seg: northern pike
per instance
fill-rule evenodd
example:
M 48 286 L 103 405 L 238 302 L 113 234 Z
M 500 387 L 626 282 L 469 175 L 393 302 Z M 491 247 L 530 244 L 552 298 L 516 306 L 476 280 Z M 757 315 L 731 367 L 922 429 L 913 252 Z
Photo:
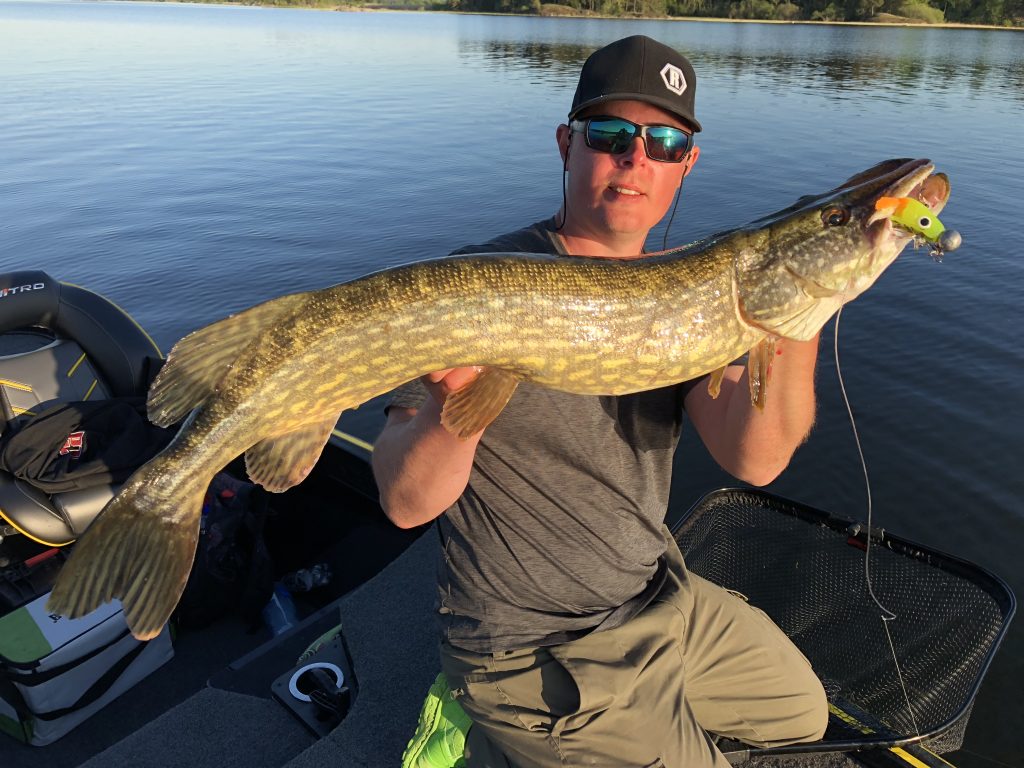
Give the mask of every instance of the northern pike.
M 204 492 L 217 472 L 244 451 L 249 478 L 274 492 L 298 484 L 313 468 L 341 413 L 425 373 L 458 366 L 483 365 L 480 377 L 448 398 L 441 417 L 446 428 L 463 437 L 476 433 L 497 416 L 521 380 L 581 395 L 616 395 L 657 388 L 721 370 L 748 351 L 752 398 L 763 404 L 775 339 L 811 340 L 841 305 L 870 287 L 914 235 L 875 208 L 878 197 L 912 197 L 939 213 L 949 196 L 949 180 L 926 160 L 889 160 L 863 172 L 824 195 L 805 197 L 778 213 L 688 246 L 630 260 L 514 254 L 459 255 L 388 269 L 325 289 L 279 297 L 203 328 L 177 342 L 148 394 L 150 420 L 163 427 L 185 420 L 170 446 L 134 473 L 76 545 L 53 590 L 48 608 L 75 618 L 119 597 L 132 634 L 141 639 L 153 638 L 167 622 L 185 586 L 196 548 Z

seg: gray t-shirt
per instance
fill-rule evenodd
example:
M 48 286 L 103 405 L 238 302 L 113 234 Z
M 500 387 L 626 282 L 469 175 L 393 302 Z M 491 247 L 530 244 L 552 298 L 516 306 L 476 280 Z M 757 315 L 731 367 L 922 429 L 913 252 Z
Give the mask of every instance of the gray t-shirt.
M 620 625 L 642 608 L 659 589 L 664 575 L 661 558 L 666 548 L 663 525 L 668 502 L 673 455 L 682 429 L 683 400 L 692 383 L 618 397 L 572 395 L 523 382 L 481 439 L 465 493 L 438 521 L 443 546 L 438 567 L 439 619 L 445 640 L 470 652 L 487 653 L 565 642 L 593 630 Z M 458 253 L 508 252 L 561 253 L 560 241 L 552 236 L 552 222 L 546 220 L 483 245 L 460 249 Z M 427 390 L 416 380 L 396 390 L 389 406 L 419 407 Z

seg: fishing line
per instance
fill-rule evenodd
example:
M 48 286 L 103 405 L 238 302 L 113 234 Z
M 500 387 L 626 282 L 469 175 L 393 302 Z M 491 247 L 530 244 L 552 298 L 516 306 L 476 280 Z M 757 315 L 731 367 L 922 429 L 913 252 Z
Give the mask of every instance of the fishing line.
M 565 225 L 567 217 L 567 202 L 566 187 L 567 183 L 566 179 L 567 173 L 567 157 L 563 164 L 562 185 L 562 199 L 561 220 L 555 228 L 556 232 L 560 231 Z
M 852 408 L 845 387 L 840 366 L 838 341 L 840 316 L 845 305 L 841 305 L 836 315 L 834 327 L 834 358 L 841 395 L 849 418 L 865 481 L 867 512 L 864 567 L 865 579 L 870 597 L 880 610 L 882 622 L 889 645 L 899 681 L 910 718 L 916 735 L 920 734 L 889 628 L 889 622 L 896 619 L 897 615 L 883 604 L 875 594 L 872 583 L 870 569 L 870 556 L 872 536 L 872 522 L 873 510 L 870 479 Z
M 675 198 L 671 215 L 664 231 L 662 250 L 663 251 L 667 249 L 667 241 L 670 229 L 674 220 L 680 197 L 683 183 L 685 176 L 680 181 Z

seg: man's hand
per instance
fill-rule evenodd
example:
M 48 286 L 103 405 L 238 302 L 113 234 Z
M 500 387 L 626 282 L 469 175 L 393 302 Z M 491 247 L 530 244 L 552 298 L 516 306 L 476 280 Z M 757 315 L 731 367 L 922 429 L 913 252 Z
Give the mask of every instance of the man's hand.
M 447 396 L 472 382 L 480 373 L 480 367 L 463 367 L 438 371 L 424 375 L 421 380 L 430 395 L 419 409 L 392 407 L 389 412 L 387 423 L 376 443 L 372 458 L 372 464 L 380 495 L 381 504 L 387 516 L 399 527 L 408 528 L 424 524 L 441 514 L 458 499 L 468 483 L 474 457 L 482 432 L 463 441 L 449 432 L 441 425 L 440 414 Z
M 424 385 L 438 404 L 443 406 L 446 398 L 453 392 L 457 391 L 475 380 L 483 368 L 479 366 L 444 369 L 424 375 L 421 379 Z

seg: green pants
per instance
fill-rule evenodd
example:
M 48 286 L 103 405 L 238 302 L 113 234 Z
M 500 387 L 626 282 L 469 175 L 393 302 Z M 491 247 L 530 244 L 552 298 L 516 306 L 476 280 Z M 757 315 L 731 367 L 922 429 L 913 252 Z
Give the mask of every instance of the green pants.
M 824 691 L 807 660 L 765 614 L 732 593 L 687 572 L 678 549 L 669 536 L 668 575 L 664 588 L 647 608 L 623 626 L 592 634 L 559 646 L 519 650 L 491 655 L 474 654 L 443 644 L 442 667 L 457 698 L 474 722 L 466 741 L 467 768 L 575 766 L 664 766 L 668 768 L 728 767 L 707 731 L 763 747 L 821 739 L 829 716 Z

